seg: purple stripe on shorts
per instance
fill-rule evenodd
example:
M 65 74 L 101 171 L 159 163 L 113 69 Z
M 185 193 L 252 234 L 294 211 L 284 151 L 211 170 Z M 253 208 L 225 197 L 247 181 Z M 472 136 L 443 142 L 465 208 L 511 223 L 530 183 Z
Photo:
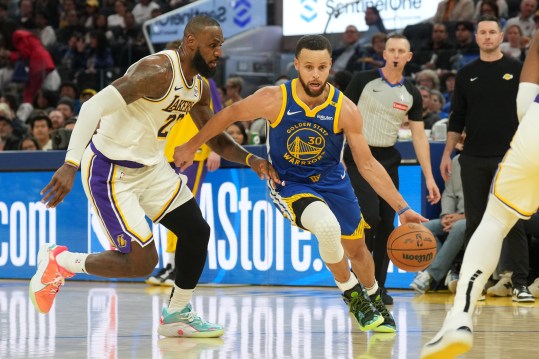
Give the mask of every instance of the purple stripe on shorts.
M 97 156 L 93 158 L 88 183 L 91 195 L 97 208 L 98 214 L 102 220 L 112 241 L 117 249 L 125 254 L 131 252 L 131 234 L 124 230 L 121 222 L 122 220 L 112 197 L 111 187 L 114 165 Z
M 133 161 L 123 160 L 112 160 L 107 157 L 98 150 L 96 148 L 92 141 L 90 144 L 92 150 L 98 158 L 100 158 L 106 161 L 107 162 L 129 168 L 140 168 L 144 167 L 144 165 Z
M 538 94 L 535 99 L 535 102 L 539 103 L 539 94 Z

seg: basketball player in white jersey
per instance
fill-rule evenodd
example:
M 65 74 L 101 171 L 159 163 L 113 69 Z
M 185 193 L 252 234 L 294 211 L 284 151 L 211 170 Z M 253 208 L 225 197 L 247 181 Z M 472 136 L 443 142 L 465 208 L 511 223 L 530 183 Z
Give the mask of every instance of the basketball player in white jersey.
M 539 130 L 539 32 L 536 32 L 521 73 L 519 89 L 517 97 L 517 109 L 520 125 L 512 140 L 511 145 L 494 178 L 486 211 L 480 224 L 471 238 L 465 253 L 453 307 L 448 314 L 441 329 L 435 337 L 423 347 L 421 359 L 452 358 L 470 350 L 473 344 L 473 333 L 472 316 L 478 299 L 488 279 L 496 267 L 500 256 L 503 239 L 519 218 L 529 219 L 539 208 L 539 187 L 536 182 L 539 175 L 539 144 L 537 137 Z
M 210 231 L 192 194 L 186 184 L 186 177 L 175 172 L 167 162 L 163 150 L 168 131 L 188 113 L 200 128 L 212 115 L 209 87 L 200 77 L 215 74 L 224 39 L 219 23 L 207 16 L 196 16 L 185 26 L 183 44 L 176 50 L 168 50 L 143 58 L 128 69 L 127 73 L 84 103 L 68 147 L 65 163 L 59 168 L 41 194 L 48 208 L 56 207 L 70 191 L 78 168 L 80 167 L 83 187 L 98 216 L 111 243 L 116 249 L 94 254 L 68 252 L 64 246 L 44 243 L 39 250 L 37 271 L 30 283 L 30 296 L 35 307 L 41 313 L 48 313 L 63 280 L 81 272 L 108 278 L 144 277 L 150 274 L 157 264 L 158 257 L 150 228 L 145 220 L 145 216 L 165 226 L 180 238 L 177 245 L 176 263 L 177 273 L 168 308 L 164 308 L 158 331 L 163 336 L 220 337 L 224 331 L 221 326 L 207 322 L 196 315 L 189 303 L 205 263 Z M 247 152 L 225 133 L 209 143 L 212 149 L 228 160 L 250 165 L 261 178 L 279 179 L 268 162 Z

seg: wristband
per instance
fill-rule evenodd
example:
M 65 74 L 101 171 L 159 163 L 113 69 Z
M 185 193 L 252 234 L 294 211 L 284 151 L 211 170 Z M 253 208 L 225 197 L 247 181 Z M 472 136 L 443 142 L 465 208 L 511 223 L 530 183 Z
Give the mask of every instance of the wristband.
M 396 213 L 400 216 L 401 215 L 408 210 L 412 209 L 408 206 L 405 207 Z
M 249 159 L 254 155 L 251 153 L 250 153 L 246 156 L 245 160 L 245 164 L 249 167 L 250 167 L 249 163 Z

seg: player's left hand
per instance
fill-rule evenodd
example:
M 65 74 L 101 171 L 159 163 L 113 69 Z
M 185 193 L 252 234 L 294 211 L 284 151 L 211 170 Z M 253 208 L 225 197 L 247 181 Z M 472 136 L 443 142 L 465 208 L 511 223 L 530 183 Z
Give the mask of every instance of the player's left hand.
M 431 181 L 427 180 L 426 184 L 428 192 L 427 199 L 427 200 L 431 205 L 435 204 L 439 202 L 441 198 L 441 195 L 439 189 L 434 180 L 434 179 L 429 180 Z
M 182 173 L 186 169 L 191 165 L 192 165 L 197 148 L 191 149 L 188 142 L 176 147 L 175 146 L 173 157 L 175 165 Z
M 419 223 L 426 222 L 429 220 L 416 212 L 412 209 L 410 209 L 403 212 L 400 216 L 399 214 L 399 219 L 401 224 L 412 223 Z
M 281 184 L 281 181 L 276 171 L 270 163 L 266 160 L 262 158 L 253 155 L 249 159 L 249 164 L 252 170 L 258 175 L 260 179 L 268 179 L 275 183 Z

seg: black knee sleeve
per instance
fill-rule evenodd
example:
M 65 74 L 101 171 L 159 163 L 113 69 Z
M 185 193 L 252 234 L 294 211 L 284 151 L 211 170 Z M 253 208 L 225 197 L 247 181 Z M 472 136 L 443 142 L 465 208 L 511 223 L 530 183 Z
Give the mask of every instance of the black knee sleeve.
M 210 233 L 210 227 L 204 219 L 195 199 L 194 198 L 167 214 L 160 222 L 164 226 L 175 234 L 178 238 L 175 255 L 175 259 L 176 275 L 175 284 L 182 289 L 191 289 L 195 288 L 202 273 L 205 264 Z

